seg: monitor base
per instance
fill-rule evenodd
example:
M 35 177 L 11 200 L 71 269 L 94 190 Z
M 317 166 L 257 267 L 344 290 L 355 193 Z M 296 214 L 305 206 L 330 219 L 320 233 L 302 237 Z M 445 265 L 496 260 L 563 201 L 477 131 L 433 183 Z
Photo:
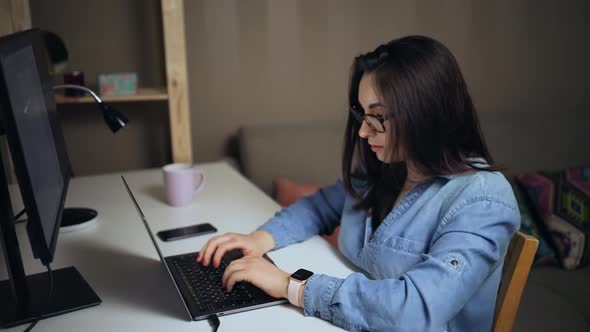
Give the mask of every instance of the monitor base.
M 96 218 L 98 214 L 96 210 L 88 208 L 64 208 L 63 212 L 62 219 L 61 227 L 68 227 L 77 225 L 82 224 Z
M 60 230 L 61 233 L 80 230 L 90 226 L 96 222 L 96 218 L 98 214 L 96 210 L 88 208 L 64 208 Z
M 100 304 L 102 301 L 74 266 L 53 271 L 53 290 L 51 298 L 49 300 L 50 281 L 48 272 L 40 273 L 27 276 L 26 279 L 30 294 L 28 304 L 25 298 L 18 305 L 11 291 L 9 280 L 0 281 L 0 308 L 4 308 L 0 311 L 0 328 L 7 328 L 28 323 L 40 319 L 51 317 L 86 308 Z

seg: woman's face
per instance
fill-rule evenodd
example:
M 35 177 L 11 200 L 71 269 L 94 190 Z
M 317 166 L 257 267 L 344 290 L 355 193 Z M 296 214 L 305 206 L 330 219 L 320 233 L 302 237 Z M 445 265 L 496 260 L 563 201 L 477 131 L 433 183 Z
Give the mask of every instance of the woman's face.
M 363 120 L 359 132 L 359 137 L 366 139 L 371 149 L 378 159 L 383 162 L 388 163 L 400 161 L 399 153 L 390 150 L 393 143 L 389 142 L 390 130 L 394 130 L 391 124 L 391 120 L 385 120 L 384 125 L 385 129 L 385 133 L 379 133 L 374 130 Z M 370 73 L 363 75 L 359 84 L 358 100 L 362 109 L 365 114 L 384 115 L 386 111 L 385 106 L 376 89 L 374 74 Z

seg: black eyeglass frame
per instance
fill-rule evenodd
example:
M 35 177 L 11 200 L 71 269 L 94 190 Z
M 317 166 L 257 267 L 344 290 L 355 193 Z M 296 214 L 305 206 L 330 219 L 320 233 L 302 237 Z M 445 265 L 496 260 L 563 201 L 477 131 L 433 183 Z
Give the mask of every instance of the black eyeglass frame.
M 354 105 L 350 107 L 349 111 L 358 122 L 360 125 L 364 120 L 372 130 L 378 133 L 385 133 L 385 127 L 384 122 L 390 118 L 389 116 L 385 116 L 380 114 L 366 114 L 358 109 L 358 107 Z M 366 120 L 366 116 L 367 117 L 375 118 L 380 124 L 383 129 L 380 130 L 374 126 L 371 122 Z

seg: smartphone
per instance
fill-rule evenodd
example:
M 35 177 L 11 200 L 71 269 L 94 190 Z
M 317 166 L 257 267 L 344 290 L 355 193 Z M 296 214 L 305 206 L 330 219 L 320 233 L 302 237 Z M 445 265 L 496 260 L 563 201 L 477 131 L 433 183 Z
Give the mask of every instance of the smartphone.
M 209 223 L 204 223 L 200 224 L 193 225 L 167 230 L 163 230 L 157 233 L 158 237 L 163 241 L 172 241 L 199 235 L 207 234 L 216 232 L 217 230 L 214 226 Z

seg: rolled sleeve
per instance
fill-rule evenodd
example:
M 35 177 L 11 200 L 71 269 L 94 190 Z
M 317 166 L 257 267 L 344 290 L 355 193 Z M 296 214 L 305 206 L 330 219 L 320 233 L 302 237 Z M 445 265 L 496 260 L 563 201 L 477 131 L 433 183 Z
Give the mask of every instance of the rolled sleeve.
M 305 286 L 303 295 L 304 309 L 304 315 L 309 316 L 315 316 L 327 320 L 331 320 L 331 314 L 329 310 L 329 306 L 332 301 L 335 292 L 345 280 L 325 275 L 318 275 L 316 274 L 309 278 Z

